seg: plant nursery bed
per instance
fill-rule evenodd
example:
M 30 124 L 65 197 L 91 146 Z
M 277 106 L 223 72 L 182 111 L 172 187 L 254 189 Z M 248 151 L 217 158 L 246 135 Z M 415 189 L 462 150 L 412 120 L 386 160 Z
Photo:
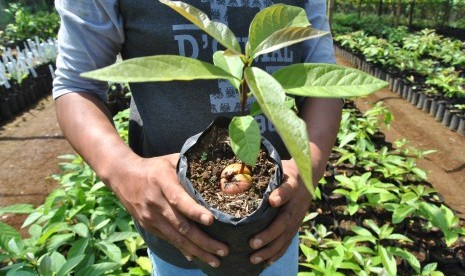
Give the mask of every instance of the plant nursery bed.
M 386 140 L 391 143 L 400 139 L 406 139 L 412 148 L 424 150 L 435 150 L 435 152 L 425 156 L 425 158 L 418 160 L 418 166 L 428 173 L 428 182 L 444 197 L 447 204 L 463 219 L 465 218 L 465 203 L 463 199 L 465 192 L 465 138 L 457 133 L 446 128 L 432 117 L 426 113 L 420 110 L 397 94 L 386 88 L 366 97 L 356 100 L 356 105 L 359 110 L 364 112 L 370 109 L 378 102 L 382 101 L 395 118 L 389 129 L 384 129 L 383 132 L 386 136 Z M 337 63 L 349 66 L 353 66 L 348 61 L 337 55 Z

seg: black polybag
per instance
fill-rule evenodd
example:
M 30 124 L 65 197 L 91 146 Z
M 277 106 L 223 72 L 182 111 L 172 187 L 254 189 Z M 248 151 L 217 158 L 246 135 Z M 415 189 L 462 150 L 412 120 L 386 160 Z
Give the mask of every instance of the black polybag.
M 230 250 L 228 256 L 220 258 L 221 264 L 218 268 L 214 268 L 198 259 L 194 259 L 195 264 L 204 272 L 209 275 L 259 275 L 266 267 L 265 263 L 255 265 L 250 262 L 250 255 L 254 252 L 249 245 L 249 240 L 251 236 L 264 230 L 271 222 L 278 212 L 278 208 L 274 208 L 269 205 L 268 200 L 270 193 L 280 185 L 282 181 L 282 167 L 280 158 L 278 153 L 268 140 L 262 137 L 262 144 L 267 150 L 269 155 L 274 161 L 276 169 L 258 208 L 253 213 L 246 217 L 242 218 L 238 218 L 222 212 L 209 206 L 200 195 L 193 187 L 187 176 L 188 168 L 188 162 L 187 155 L 190 149 L 209 132 L 211 128 L 218 127 L 227 129 L 231 119 L 226 117 L 217 117 L 205 131 L 191 137 L 187 140 L 181 150 L 177 168 L 177 174 L 181 184 L 191 197 L 195 199 L 198 203 L 211 211 L 216 219 L 211 226 L 206 226 L 199 224 L 199 227 L 212 237 L 227 244 Z

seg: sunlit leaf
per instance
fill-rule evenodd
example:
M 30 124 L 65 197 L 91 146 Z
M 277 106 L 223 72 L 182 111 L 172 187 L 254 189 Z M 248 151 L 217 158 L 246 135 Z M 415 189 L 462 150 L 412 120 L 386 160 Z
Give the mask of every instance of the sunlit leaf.
M 252 92 L 265 115 L 273 124 L 284 143 L 290 154 L 294 159 L 300 172 L 300 175 L 309 192 L 314 196 L 314 189 L 312 175 L 312 166 L 310 149 L 308 136 L 305 122 L 298 117 L 296 113 L 290 110 L 286 105 L 286 96 L 283 90 L 273 77 L 259 68 L 251 67 L 245 69 L 245 76 Z
M 278 31 L 274 33 L 253 49 L 253 52 L 249 54 L 252 58 L 256 58 L 257 56 L 272 52 L 291 45 L 310 39 L 319 37 L 329 34 L 326 32 L 322 31 L 309 27 L 289 27 Z
M 231 79 L 230 79 L 232 85 L 238 90 L 240 89 L 241 79 L 242 79 L 242 75 L 244 64 L 241 58 L 237 56 L 235 56 L 225 55 L 225 51 L 218 51 L 213 55 L 213 59 L 214 65 L 215 65 L 232 74 L 235 78 Z
M 307 27 L 311 25 L 303 8 L 281 4 L 276 4 L 261 10 L 261 11 L 256 14 L 250 25 L 248 45 L 250 45 L 250 49 L 254 51 L 264 40 L 276 32 L 285 28 L 292 27 Z
M 179 1 L 160 0 L 160 2 L 170 7 L 183 16 L 188 20 L 204 31 L 219 42 L 222 45 L 228 49 L 233 51 L 237 54 L 241 54 L 241 49 L 236 37 L 232 31 L 224 24 L 220 22 L 211 21 L 207 15 L 202 11 L 189 4 Z
M 183 80 L 185 81 L 199 79 L 222 79 L 235 78 L 233 76 L 222 69 L 212 64 L 199 60 L 187 57 L 172 55 L 159 55 L 153 56 L 128 59 L 103 68 L 80 74 L 84 77 L 103 81 L 124 82 L 145 82 L 166 81 Z
M 286 93 L 299 96 L 314 97 L 337 98 L 365 96 L 378 90 L 386 86 L 386 82 L 365 73 L 357 69 L 349 68 L 333 64 L 326 64 L 305 63 L 301 64 L 296 64 L 285 67 L 272 74 L 283 87 Z

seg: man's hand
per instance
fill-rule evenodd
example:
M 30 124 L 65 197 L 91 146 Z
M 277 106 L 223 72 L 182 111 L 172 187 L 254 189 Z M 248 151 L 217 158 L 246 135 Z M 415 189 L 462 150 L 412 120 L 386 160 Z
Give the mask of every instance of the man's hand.
M 194 222 L 195 221 L 204 225 L 211 225 L 214 218 L 210 211 L 196 203 L 183 189 L 176 176 L 176 164 L 179 154 L 172 154 L 167 156 L 136 160 L 129 170 L 124 170 L 110 178 L 110 185 L 128 211 L 143 228 L 174 245 L 190 260 L 194 256 L 214 267 L 219 266 L 219 259 L 214 255 L 225 256 L 228 251 L 227 246 L 211 238 L 200 229 Z
M 311 201 L 311 196 L 299 178 L 299 173 L 293 160 L 283 160 L 284 181 L 278 188 L 271 193 L 269 200 L 270 205 L 274 207 L 282 206 L 277 216 L 269 227 L 260 233 L 254 236 L 250 241 L 251 248 L 258 250 L 251 256 L 250 261 L 255 264 L 265 261 L 270 265 L 280 258 L 285 252 L 295 236 L 310 205 Z

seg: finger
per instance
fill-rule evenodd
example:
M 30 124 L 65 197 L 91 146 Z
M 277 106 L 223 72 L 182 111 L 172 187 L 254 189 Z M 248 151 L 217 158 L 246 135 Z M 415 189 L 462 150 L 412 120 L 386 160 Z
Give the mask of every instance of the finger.
M 285 208 L 282 208 L 275 219 L 271 225 L 261 232 L 253 236 L 249 241 L 249 246 L 253 249 L 259 249 L 267 245 L 281 236 L 285 235 L 291 231 L 289 228 L 290 222 L 292 219 L 292 212 L 288 212 Z
M 227 246 L 221 242 L 214 239 L 209 236 L 196 225 L 175 211 L 174 216 L 172 222 L 176 225 L 179 232 L 186 237 L 196 245 L 208 252 L 223 257 L 227 255 L 229 250 Z
M 287 203 L 292 197 L 295 191 L 295 187 L 288 181 L 284 181 L 282 184 L 271 193 L 269 198 L 269 202 L 272 207 L 278 207 L 283 205 Z
M 258 264 L 264 262 L 265 262 L 270 265 L 276 261 L 284 255 L 292 241 L 292 236 L 290 240 L 279 239 L 271 243 L 263 249 L 252 254 L 250 258 L 250 262 L 254 264 Z
M 164 182 L 160 184 L 163 192 L 170 205 L 173 208 L 183 214 L 189 219 L 197 222 L 207 226 L 212 224 L 214 219 L 213 214 L 208 210 L 204 207 L 198 204 L 184 189 L 180 184 L 173 184 L 175 183 L 179 183 L 176 178 L 170 180 L 168 179 Z
M 197 245 L 201 246 L 204 249 L 209 252 L 220 256 L 224 256 L 228 254 L 228 247 L 224 244 L 210 237 L 198 228 L 192 221 L 196 221 L 205 225 L 211 225 L 214 218 L 210 211 L 196 202 L 185 192 L 181 186 L 163 190 L 173 212 L 167 215 L 174 228 L 187 237 Z
M 294 214 L 286 210 L 282 210 L 273 223 L 269 228 L 254 236 L 250 241 L 250 246 L 254 249 L 259 249 L 251 255 L 250 260 L 252 263 L 256 264 L 266 260 L 273 262 L 283 255 L 289 245 L 298 229 L 299 228 L 291 225 L 295 225 L 293 218 Z

